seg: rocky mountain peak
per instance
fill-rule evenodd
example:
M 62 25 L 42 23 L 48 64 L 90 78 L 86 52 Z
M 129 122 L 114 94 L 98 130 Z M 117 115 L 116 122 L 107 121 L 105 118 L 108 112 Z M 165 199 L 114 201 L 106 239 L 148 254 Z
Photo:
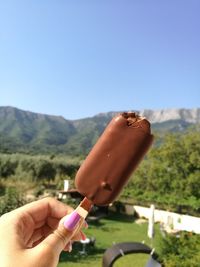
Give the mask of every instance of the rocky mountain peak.
M 177 109 L 173 108 L 175 109 L 170 109 L 152 110 L 142 110 L 140 113 L 141 115 L 146 117 L 147 118 L 152 122 L 150 123 L 159 123 L 171 120 L 182 120 L 189 123 L 199 123 L 200 121 L 200 108 L 188 109 L 183 109 L 185 108 L 179 109 Z

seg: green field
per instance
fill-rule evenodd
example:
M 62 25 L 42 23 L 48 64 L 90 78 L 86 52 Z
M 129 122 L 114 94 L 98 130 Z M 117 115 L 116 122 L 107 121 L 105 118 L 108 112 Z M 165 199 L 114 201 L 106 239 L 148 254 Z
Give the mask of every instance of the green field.
M 90 224 L 88 229 L 85 232 L 89 238 L 94 237 L 96 238 L 96 242 L 94 247 L 87 247 L 87 255 L 85 256 L 80 255 L 81 248 L 80 244 L 75 244 L 71 253 L 62 253 L 60 260 L 59 267 L 68 267 L 66 266 L 75 267 L 89 267 L 91 266 L 100 267 L 102 263 L 102 258 L 104 251 L 108 248 L 112 246 L 113 242 L 140 242 L 144 241 L 146 245 L 151 243 L 147 235 L 147 222 L 139 225 L 134 222 L 134 218 L 132 216 L 120 215 L 113 214 L 102 220 L 96 224 Z M 148 255 L 142 254 L 133 254 L 120 258 L 114 265 L 117 267 L 144 267 L 148 259 Z M 158 240 L 160 236 L 159 229 L 158 225 L 155 226 L 156 232 L 154 243 L 154 246 L 158 247 Z

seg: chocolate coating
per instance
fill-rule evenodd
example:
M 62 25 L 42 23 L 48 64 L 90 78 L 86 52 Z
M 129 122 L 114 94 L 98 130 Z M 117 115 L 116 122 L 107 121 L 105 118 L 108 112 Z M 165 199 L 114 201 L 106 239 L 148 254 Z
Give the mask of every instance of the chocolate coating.
M 136 168 L 148 150 L 153 140 L 153 135 L 151 135 L 150 124 L 146 119 L 140 117 L 132 112 L 128 113 L 126 112 L 114 117 L 108 125 L 92 149 L 76 174 L 75 184 L 79 192 L 90 200 L 95 204 L 100 205 L 107 205 L 113 202 L 116 197 L 118 196 L 131 174 Z

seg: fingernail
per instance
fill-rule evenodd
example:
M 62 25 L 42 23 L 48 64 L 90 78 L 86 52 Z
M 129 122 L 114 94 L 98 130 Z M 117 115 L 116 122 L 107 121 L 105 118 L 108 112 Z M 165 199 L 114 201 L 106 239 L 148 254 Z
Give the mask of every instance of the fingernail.
M 64 227 L 67 229 L 71 231 L 74 230 L 74 229 L 78 223 L 81 217 L 76 211 L 73 211 L 66 219 L 64 222 Z

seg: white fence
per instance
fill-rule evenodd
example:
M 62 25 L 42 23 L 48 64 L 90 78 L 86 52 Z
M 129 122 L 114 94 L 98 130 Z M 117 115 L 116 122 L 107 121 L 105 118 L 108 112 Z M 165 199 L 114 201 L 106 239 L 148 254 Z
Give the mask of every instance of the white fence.
M 198 217 L 191 216 L 187 215 L 183 215 L 176 213 L 160 210 L 155 209 L 154 216 L 154 221 L 156 222 L 160 222 L 171 227 L 171 229 L 176 230 L 184 231 L 193 232 L 197 234 L 200 234 L 200 218 Z M 143 218 L 149 219 L 150 213 L 150 208 L 143 207 L 139 206 L 133 206 L 134 209 L 140 217 L 145 217 Z

